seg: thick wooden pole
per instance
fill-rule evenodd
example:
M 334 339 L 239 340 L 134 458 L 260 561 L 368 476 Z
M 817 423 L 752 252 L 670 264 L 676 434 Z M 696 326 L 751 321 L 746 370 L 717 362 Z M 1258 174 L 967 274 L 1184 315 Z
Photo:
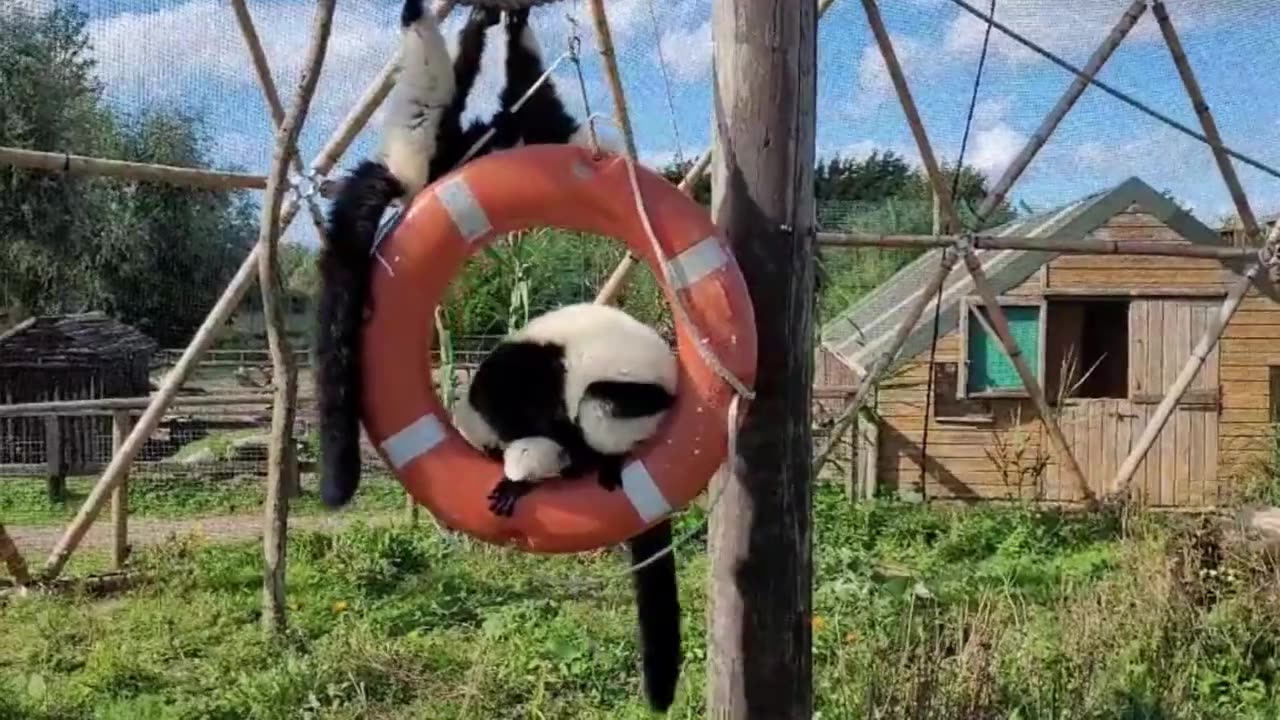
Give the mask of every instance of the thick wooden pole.
M 0 147 L 0 165 L 74 175 L 81 175 L 119 178 L 128 180 L 156 182 L 213 190 L 260 189 L 265 186 L 265 178 L 255 175 L 114 160 L 63 153 L 46 152 L 6 147 Z
M 1058 461 L 1075 482 L 1086 503 L 1091 507 L 1096 505 L 1097 500 L 1069 446 L 1050 408 L 1042 387 L 1011 335 L 1006 315 L 981 265 L 981 261 L 971 249 L 965 248 L 962 253 L 962 258 L 986 310 L 991 329 L 995 332 L 1006 355 L 1017 372 L 1043 423 L 1058 456 Z
M 628 275 L 636 261 L 636 257 L 629 253 L 624 256 L 598 293 L 594 301 L 598 304 L 612 303 L 625 284 Z M 692 165 L 678 186 L 681 191 L 691 195 L 694 188 L 706 172 L 711 162 L 712 148 L 707 148 Z M 817 4 L 817 12 L 820 20 L 835 0 L 820 0 Z
M 727 460 L 728 472 L 716 474 L 714 494 L 723 490 L 710 522 L 712 584 L 709 605 L 708 716 L 719 719 L 808 720 L 813 716 L 811 613 L 812 609 L 812 449 L 811 408 L 814 270 L 814 166 L 817 16 L 815 3 L 787 0 L 718 0 L 713 4 L 715 148 L 712 164 L 713 214 L 730 241 L 753 298 L 759 342 L 757 390 L 739 435 L 740 457 Z
M 285 622 L 285 575 L 288 508 L 292 475 L 293 433 L 297 392 L 297 368 L 287 335 L 285 301 L 278 255 L 278 244 L 281 230 L 279 220 L 289 160 L 307 115 L 325 58 L 336 0 L 318 0 L 306 64 L 291 108 L 280 123 L 260 221 L 259 245 L 263 247 L 259 264 L 259 282 L 267 324 L 268 343 L 272 359 L 274 392 L 272 427 L 268 450 L 268 469 L 264 524 L 263 628 L 269 631 L 281 631 Z
M 129 553 L 128 534 L 128 478 L 127 470 L 111 496 L 111 508 L 113 531 L 112 560 L 112 569 L 118 571 L 122 570 L 128 558 Z M 112 433 L 113 437 L 113 455 L 121 452 L 128 437 L 132 421 L 130 413 L 126 410 L 118 410 L 113 413 Z
M 1244 228 L 1250 238 L 1257 238 L 1260 233 L 1257 222 L 1238 177 L 1224 147 L 1217 125 L 1206 101 L 1163 1 L 1157 0 L 1152 4 L 1152 9 L 1201 126 Z
M 1178 375 L 1153 413 L 1143 432 L 1118 470 L 1112 482 L 1112 491 L 1107 494 L 1108 499 L 1117 499 L 1127 493 L 1133 476 L 1180 400 L 1202 366 L 1208 354 L 1217 342 L 1242 302 L 1257 275 L 1261 270 L 1260 264 L 1255 263 L 1250 265 L 1230 289 L 1218 313 L 1206 328 Z
M 862 0 L 867 18 L 914 138 L 934 193 L 937 198 L 949 226 L 949 232 L 960 232 L 962 228 L 949 188 L 942 173 L 909 88 L 875 0 Z
M 982 202 L 977 213 L 979 219 L 986 218 L 992 210 L 1003 201 L 1014 184 L 1027 168 L 1089 85 L 1089 80 L 1098 73 L 1146 10 L 1148 0 L 1134 0 L 1130 5 L 1109 34 L 1091 56 L 1082 70 L 1084 76 L 1076 76 L 1064 93 L 1042 121 L 1040 125 Z

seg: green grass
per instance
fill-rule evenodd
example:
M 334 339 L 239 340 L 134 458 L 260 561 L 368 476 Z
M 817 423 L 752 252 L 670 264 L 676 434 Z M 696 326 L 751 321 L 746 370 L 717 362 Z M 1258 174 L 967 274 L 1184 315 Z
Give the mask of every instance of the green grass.
M 129 479 L 130 518 L 177 519 L 242 514 L 255 516 L 261 514 L 265 493 L 264 478 L 251 476 L 215 479 L 169 475 L 135 475 Z M 74 517 L 96 481 L 96 477 L 68 478 L 67 500 L 61 503 L 49 502 L 43 478 L 0 478 L 0 521 L 15 525 L 53 525 L 65 523 Z M 356 513 L 382 511 L 402 507 L 405 501 L 403 488 L 387 473 L 365 470 L 360 491 L 349 508 Z M 313 476 L 303 475 L 302 496 L 291 500 L 291 513 L 301 515 L 324 513 Z
M 639 697 L 630 588 L 620 557 L 607 553 L 550 557 L 518 554 L 439 534 L 426 522 L 421 529 L 354 527 L 333 536 L 303 533 L 291 536 L 289 565 L 290 631 L 278 640 L 259 633 L 260 548 L 253 544 L 211 547 L 187 539 L 141 553 L 136 562 L 164 573 L 165 581 L 107 600 L 70 597 L 17 600 L 0 611 L 0 718 L 619 718 L 648 717 Z M 1276 644 L 1280 622 L 1277 568 L 1237 547 L 1208 568 L 1216 538 L 1179 519 L 1075 517 L 1020 508 L 961 510 L 879 502 L 850 505 L 825 486 L 819 493 L 815 523 L 814 663 L 817 704 L 823 718 L 1275 718 L 1280 708 Z M 673 718 L 705 718 L 704 592 L 707 564 L 700 540 L 680 552 L 687 661 Z

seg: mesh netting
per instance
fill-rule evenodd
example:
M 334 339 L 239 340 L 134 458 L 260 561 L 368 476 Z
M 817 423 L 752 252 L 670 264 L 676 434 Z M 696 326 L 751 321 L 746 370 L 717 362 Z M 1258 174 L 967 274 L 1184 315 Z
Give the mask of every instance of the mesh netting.
M 232 10 L 223 1 L 8 0 L 0 10 L 0 146 L 264 174 L 272 153 L 271 120 Z M 211 191 L 0 169 L 0 311 L 6 324 L 33 312 L 107 311 L 151 335 L 166 349 L 183 346 L 255 239 L 259 193 Z M 837 0 L 822 20 L 819 39 L 817 154 L 821 162 L 817 218 L 823 229 L 927 234 L 935 215 L 913 142 L 860 3 Z M 1084 93 L 988 224 L 994 225 L 1066 205 L 1135 176 L 1168 193 L 1212 229 L 1231 224 L 1235 210 L 1207 145 L 1094 88 Z M 711 3 L 707 0 L 610 0 L 607 7 L 641 157 L 650 167 L 676 169 L 698 157 L 711 141 Z M 1270 101 L 1280 59 L 1280 34 L 1250 30 L 1272 14 L 1269 0 L 1185 0 L 1167 4 L 1226 144 L 1267 167 L 1280 165 L 1277 116 Z M 256 436 L 266 432 L 265 404 L 248 407 L 174 410 L 144 454 L 134 487 L 155 487 L 157 518 L 187 506 L 218 517 L 253 505 L 265 470 Z M 880 8 L 935 150 L 945 167 L 956 163 L 985 26 L 950 0 L 894 0 Z M 967 218 L 1073 79 L 1068 72 L 998 31 L 993 36 L 970 132 L 960 202 Z M 339 2 L 327 61 L 299 145 L 304 161 L 315 157 L 396 49 L 398 2 Z M 1128 6 L 1124 0 L 1006 0 L 998 4 L 996 19 L 1076 66 L 1082 67 Z M 1099 78 L 1197 132 L 1201 127 L 1151 12 L 1146 12 L 1103 68 Z M 36 424 L 13 438 L 0 507 L 4 522 L 28 526 L 65 521 L 110 447 L 109 421 L 84 425 L 87 473 L 64 509 L 50 510 L 35 500 L 47 491 L 39 470 L 44 446 Z M 222 363 L 206 363 L 189 394 L 261 392 L 270 378 L 260 302 L 255 291 L 219 341 Z M 853 304 L 920 255 L 906 250 L 864 249 L 822 253 L 821 322 L 846 319 Z M 581 34 L 587 100 L 593 112 L 614 113 L 587 3 L 565 0 L 537 7 L 532 13 L 548 65 Z M 251 9 L 277 84 L 287 104 L 299 74 L 312 22 L 313 3 L 289 0 Z M 522 260 L 533 306 L 591 298 L 620 254 L 616 249 L 551 262 L 536 254 Z M 286 271 L 292 302 L 291 333 L 297 347 L 308 346 L 316 234 L 305 210 L 287 231 Z M 460 310 L 450 318 L 458 351 L 479 352 L 519 304 L 508 277 L 483 321 Z M 499 26 L 490 32 L 488 52 L 466 116 L 486 116 L 495 111 L 505 53 Z M 1255 213 L 1266 221 L 1280 206 L 1280 181 L 1263 169 L 1235 163 Z M 586 113 L 572 64 L 563 63 L 553 77 L 572 113 Z M 379 112 L 338 164 L 339 171 L 374 152 Z M 384 473 L 370 482 L 387 490 L 368 502 L 388 506 L 403 502 Z M 310 438 L 312 416 L 304 400 L 298 434 Z M 459 10 L 444 25 L 452 39 L 466 14 Z M 150 377 L 153 383 L 164 365 L 158 357 Z M 837 368 L 825 382 L 842 385 Z M 129 393 L 147 394 L 146 379 Z M 216 469 L 183 467 L 212 462 Z

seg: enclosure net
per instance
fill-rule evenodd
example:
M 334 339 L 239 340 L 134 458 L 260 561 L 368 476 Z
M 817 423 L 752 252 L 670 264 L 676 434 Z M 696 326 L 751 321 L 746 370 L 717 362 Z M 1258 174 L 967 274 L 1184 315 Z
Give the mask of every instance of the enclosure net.
M 146 395 L 203 318 L 256 237 L 258 191 L 218 191 L 2 168 L 0 172 L 0 321 L 7 327 L 28 316 L 101 311 L 127 326 L 66 335 L 66 352 L 79 358 L 69 371 L 0 364 L 0 402 Z M 9 0 L 0 7 L 0 146 L 257 174 L 265 173 L 272 153 L 272 120 L 232 10 L 222 1 Z M 933 230 L 933 207 L 916 149 L 860 2 L 836 0 L 820 23 L 818 58 L 818 222 L 822 229 L 917 234 Z M 1054 209 L 1136 177 L 1177 201 L 1213 230 L 1232 227 L 1235 211 L 1208 146 L 1093 88 L 1084 93 L 985 227 Z M 253 398 L 241 404 L 171 410 L 130 477 L 135 541 L 191 530 L 250 537 L 258 531 L 269 405 Z M 711 142 L 711 9 L 709 0 L 610 0 L 607 7 L 642 162 L 676 178 Z M 1280 33 L 1267 32 L 1269 0 L 1184 0 L 1167 4 L 1226 144 L 1266 166 L 1280 166 L 1273 79 L 1280 68 Z M 617 247 L 543 234 L 533 244 L 502 246 L 464 279 L 444 318 L 459 368 L 473 363 L 492 337 L 530 312 L 593 295 L 622 254 Z M 46 551 L 76 509 L 112 447 L 110 413 L 59 417 L 56 434 L 68 487 L 47 483 L 51 424 L 43 416 L 0 419 L 0 517 L 28 554 Z M 948 167 L 957 156 L 985 24 L 949 0 L 893 0 L 882 3 L 882 13 L 937 156 Z M 968 218 L 1071 81 L 1072 75 L 1000 32 L 994 32 L 979 94 L 960 191 L 962 214 Z M 396 49 L 397 2 L 338 2 L 327 60 L 299 145 L 305 163 L 316 156 Z M 1080 67 L 1130 5 L 1124 1 L 1003 0 L 996 19 Z M 1098 77 L 1197 132 L 1201 127 L 1151 12 L 1146 12 Z M 260 302 L 253 291 L 183 395 L 207 397 L 264 393 L 270 380 Z M 907 250 L 861 249 L 822 252 L 819 322 L 833 321 L 919 254 Z M 587 5 L 566 0 L 533 11 L 547 62 L 563 53 L 576 32 L 583 38 L 583 70 L 592 111 L 614 112 Z M 282 97 L 288 105 L 307 47 L 314 4 L 288 0 L 251 10 Z M 317 234 L 305 209 L 288 229 L 285 268 L 291 299 L 291 336 L 306 358 Z M 304 477 L 294 525 L 321 522 L 309 468 L 315 452 L 310 378 L 304 363 L 298 433 Z M 495 109 L 505 51 L 495 27 L 467 116 L 487 116 Z M 1235 166 L 1260 221 L 1280 210 L 1280 180 L 1237 161 Z M 371 452 L 359 506 L 371 512 L 398 508 L 404 497 Z M 817 384 L 834 390 L 818 402 L 817 433 L 854 381 L 838 358 L 819 354 Z M 650 278 L 640 272 L 623 305 L 655 320 L 663 314 Z M 331 177 L 374 151 L 379 113 L 346 153 Z M 584 109 L 571 64 L 554 75 L 559 92 L 579 118 Z M 160 348 L 133 367 L 128 328 L 141 332 Z M 445 24 L 452 37 L 465 14 L 459 10 Z M 94 529 L 89 544 L 105 542 L 106 530 Z

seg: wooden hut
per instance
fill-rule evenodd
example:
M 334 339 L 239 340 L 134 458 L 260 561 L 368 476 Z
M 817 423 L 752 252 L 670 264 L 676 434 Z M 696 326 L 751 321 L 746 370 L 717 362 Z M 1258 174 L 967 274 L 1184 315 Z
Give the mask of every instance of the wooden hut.
M 1009 250 L 978 253 L 1009 320 L 1013 337 L 1042 384 L 1069 445 L 1094 494 L 1113 491 L 1113 478 L 1241 271 L 1243 263 L 1160 256 L 1092 256 Z M 1078 500 L 1071 476 L 1063 470 L 1016 372 L 978 314 L 982 304 L 962 263 L 945 281 L 935 362 L 929 365 L 934 307 L 931 303 L 877 389 L 859 434 L 860 488 L 894 490 L 909 498 Z M 1280 308 L 1274 288 L 1265 279 L 1256 281 L 1135 474 L 1131 487 L 1151 506 L 1207 507 L 1225 501 L 1238 480 L 1270 458 L 1273 420 L 1280 397 Z M 1055 209 L 1021 218 L 983 234 L 1064 239 L 1084 237 L 1225 245 L 1227 240 L 1140 180 L 1133 177 L 1115 187 Z M 859 374 L 890 340 L 907 305 L 923 290 L 926 275 L 940 262 L 939 250 L 923 255 L 822 329 L 822 345 Z M 925 440 L 926 396 L 930 372 L 934 379 Z
M 136 329 L 99 312 L 29 318 L 0 335 L 0 404 L 52 401 L 146 396 L 150 391 L 148 366 L 158 344 Z M 109 458 L 111 450 L 111 417 L 60 417 L 0 419 L 0 464 L 33 463 L 54 467 L 47 454 L 48 439 L 54 436 L 61 447 L 60 464 L 64 474 L 84 473 Z

